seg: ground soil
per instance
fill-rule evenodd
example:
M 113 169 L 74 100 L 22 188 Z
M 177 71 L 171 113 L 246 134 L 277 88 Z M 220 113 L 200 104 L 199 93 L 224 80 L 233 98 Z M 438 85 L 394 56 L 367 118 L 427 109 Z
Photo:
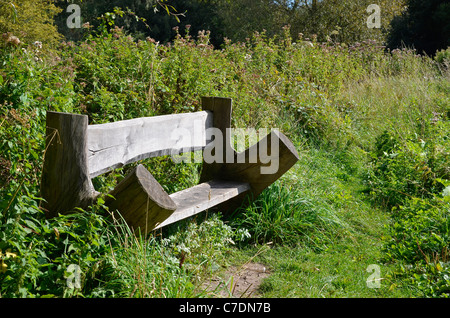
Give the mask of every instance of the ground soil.
M 205 286 L 212 295 L 216 297 L 252 298 L 256 298 L 259 297 L 259 288 L 263 279 L 269 276 L 270 274 L 264 265 L 259 263 L 248 263 L 239 267 L 231 266 L 219 277 L 211 279 Z

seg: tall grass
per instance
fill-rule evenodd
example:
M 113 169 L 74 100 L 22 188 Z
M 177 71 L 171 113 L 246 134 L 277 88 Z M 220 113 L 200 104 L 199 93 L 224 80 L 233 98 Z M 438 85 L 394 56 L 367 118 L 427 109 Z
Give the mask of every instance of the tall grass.
M 263 244 L 271 242 L 275 243 L 291 245 L 300 244 L 316 250 L 322 250 L 327 244 L 331 244 L 336 228 L 343 226 L 342 222 L 331 208 L 318 204 L 314 198 L 303 196 L 300 190 L 296 190 L 294 186 L 289 187 L 281 183 L 277 182 L 264 191 L 258 198 L 250 203 L 247 207 L 238 209 L 234 214 L 232 226 L 246 229 L 250 232 L 252 241 L 258 243 Z
M 375 143 L 375 138 L 386 130 L 396 130 L 399 135 L 408 136 L 413 135 L 417 130 L 418 121 L 430 120 L 433 116 L 433 112 L 445 113 L 449 98 L 446 90 L 442 88 L 448 85 L 448 79 L 442 78 L 437 78 L 432 74 L 423 77 L 412 74 L 411 76 L 374 78 L 366 82 L 354 84 L 342 91 L 341 98 L 351 101 L 353 105 L 353 120 L 354 130 L 358 135 L 358 140 L 366 146 Z
M 346 236 L 352 230 L 348 223 L 350 219 L 348 215 L 354 207 L 350 207 L 354 200 L 351 193 L 357 190 L 349 188 L 347 184 L 351 178 L 349 167 L 351 163 L 344 163 L 345 159 L 338 159 L 324 147 L 320 148 L 304 143 L 298 144 L 300 160 L 285 176 L 265 190 L 258 198 L 245 204 L 232 215 L 230 222 L 233 227 L 246 228 L 251 234 L 250 241 L 258 243 L 270 243 L 300 246 L 318 251 L 326 249 L 334 243 L 338 237 Z
M 114 291 L 113 297 L 157 298 L 197 297 L 201 294 L 195 291 L 195 286 L 191 283 L 192 275 L 188 273 L 185 269 L 179 266 L 179 260 L 173 255 L 169 249 L 165 249 L 155 237 L 148 240 L 140 235 L 133 232 L 123 221 L 121 225 L 116 227 L 115 237 L 118 238 L 118 243 L 114 246 L 110 244 L 110 251 L 105 256 L 105 263 L 108 264 L 103 270 L 106 275 L 100 279 L 103 281 L 94 293 L 98 294 L 102 291 Z
M 191 298 L 206 297 L 209 293 L 203 283 L 211 273 L 220 268 L 219 263 L 232 244 L 241 240 L 242 236 L 242 231 L 235 232 L 221 220 L 220 214 L 214 214 L 198 225 L 195 219 L 181 222 L 167 231 L 156 233 L 148 238 L 134 232 L 123 220 L 114 222 L 115 232 L 109 244 L 109 251 L 104 256 L 101 269 L 95 279 L 97 286 L 89 293 L 96 297 L 167 298 Z

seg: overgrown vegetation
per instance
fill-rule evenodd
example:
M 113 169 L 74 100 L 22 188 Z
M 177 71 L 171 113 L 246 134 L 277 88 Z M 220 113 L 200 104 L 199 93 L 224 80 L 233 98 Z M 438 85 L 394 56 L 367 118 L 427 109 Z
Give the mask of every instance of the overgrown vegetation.
M 0 55 L 0 270 L 0 297 L 197 297 L 211 295 L 202 286 L 204 278 L 217 273 L 233 259 L 249 253 L 269 263 L 274 274 L 262 285 L 262 292 L 271 297 L 323 296 L 448 297 L 450 292 L 449 270 L 450 156 L 450 113 L 449 50 L 443 50 L 433 59 L 406 48 L 390 51 L 374 40 L 352 44 L 291 36 L 291 29 L 285 26 L 275 38 L 259 31 L 243 42 L 225 41 L 221 49 L 213 48 L 208 30 L 193 34 L 191 28 L 175 29 L 174 42 L 162 44 L 151 38 L 138 40 L 105 16 L 99 28 L 89 30 L 81 42 L 62 42 L 56 51 L 47 45 L 28 43 L 5 46 Z M 177 223 L 146 238 L 136 236 L 119 220 L 113 220 L 101 200 L 87 210 L 47 220 L 40 208 L 39 187 L 43 155 L 45 151 L 45 112 L 51 110 L 87 114 L 91 123 L 102 123 L 138 117 L 200 110 L 200 96 L 226 96 L 234 99 L 233 127 L 277 127 L 293 141 L 301 156 L 299 163 L 251 204 L 230 215 L 213 214 Z M 158 158 L 142 162 L 170 193 L 196 184 L 201 164 L 174 164 L 170 158 Z M 131 167 L 124 167 L 94 180 L 95 189 L 105 192 L 114 187 Z M 366 268 L 370 263 L 383 267 L 383 282 L 381 289 L 368 289 Z M 82 274 L 78 285 L 75 280 L 75 270 Z M 260 246 L 273 246 L 260 253 Z

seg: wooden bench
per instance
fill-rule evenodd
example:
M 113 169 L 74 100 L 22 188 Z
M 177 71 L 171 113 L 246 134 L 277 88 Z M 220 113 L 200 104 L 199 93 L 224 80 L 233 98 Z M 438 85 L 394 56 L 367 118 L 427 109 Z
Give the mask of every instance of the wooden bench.
M 85 208 L 92 204 L 100 194 L 94 189 L 91 179 L 114 169 L 146 158 L 177 154 L 199 150 L 203 151 L 203 165 L 199 184 L 191 188 L 169 195 L 146 168 L 139 164 L 105 197 L 105 204 L 113 211 L 119 211 L 126 222 L 134 229 L 146 233 L 214 207 L 219 207 L 224 210 L 236 208 L 249 193 L 255 197 L 293 166 L 299 158 L 294 145 L 281 132 L 273 131 L 257 143 L 240 153 L 236 152 L 232 146 L 230 137 L 232 100 L 227 98 L 202 97 L 202 111 L 189 113 L 140 118 L 96 125 L 88 125 L 88 116 L 55 112 L 47 112 L 46 123 L 46 147 L 41 184 L 41 195 L 45 200 L 43 207 L 48 218 L 69 213 L 76 207 Z M 262 169 L 269 166 L 268 156 L 278 169 L 272 173 L 262 173 Z M 174 138 L 173 131 L 184 132 L 191 138 Z M 264 146 L 268 155 L 255 158 L 254 154 Z M 212 162 L 206 160 L 206 151 L 220 159 Z M 212 127 L 222 133 L 217 135 L 210 134 Z

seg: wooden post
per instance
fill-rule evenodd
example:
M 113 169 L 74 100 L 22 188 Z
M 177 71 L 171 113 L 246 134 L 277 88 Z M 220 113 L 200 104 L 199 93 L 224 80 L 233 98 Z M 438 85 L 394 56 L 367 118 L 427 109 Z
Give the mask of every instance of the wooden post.
M 47 112 L 46 123 L 46 148 L 41 183 L 41 195 L 47 201 L 42 204 L 48 218 L 55 217 L 58 213 L 65 214 L 69 212 L 75 207 L 85 208 L 91 204 L 97 195 L 92 184 L 89 173 L 87 157 L 87 135 L 88 117 L 84 115 L 71 114 L 54 112 Z
M 206 182 L 212 180 L 222 180 L 249 183 L 252 195 L 255 199 L 262 191 L 279 178 L 295 164 L 300 159 L 294 145 L 284 134 L 275 130 L 257 143 L 241 153 L 237 153 L 231 145 L 231 133 L 230 135 L 231 122 L 232 100 L 228 98 L 206 97 L 202 97 L 202 108 L 213 112 L 213 127 L 218 128 L 222 132 L 223 158 L 222 163 L 208 163 L 204 161 L 200 182 Z M 234 209 L 240 205 L 248 193 L 243 193 L 238 196 L 216 207 L 224 212 Z M 266 169 L 273 164 L 275 165 L 275 169 Z M 254 154 L 257 154 L 256 163 Z
M 230 181 L 236 181 L 248 183 L 251 191 L 242 193 L 216 207 L 219 210 L 225 213 L 234 211 L 240 207 L 243 203 L 247 204 L 246 197 L 250 195 L 252 200 L 259 196 L 264 190 L 278 179 L 294 165 L 300 159 L 294 145 L 286 136 L 277 131 L 272 131 L 271 133 L 254 145 L 237 155 L 246 159 L 243 163 L 225 163 L 216 178 L 221 180 Z M 261 147 L 266 148 L 263 152 L 267 152 L 268 156 L 262 156 L 259 152 L 256 163 L 251 163 L 250 158 L 255 151 L 259 151 Z M 275 169 L 266 169 L 273 165 Z M 274 147 L 279 148 L 274 153 Z
M 232 99 L 228 98 L 210 97 L 202 97 L 202 109 L 210 111 L 213 113 L 213 120 L 212 127 L 220 130 L 222 134 L 222 140 L 218 143 L 223 146 L 220 162 L 208 163 L 203 160 L 203 167 L 200 179 L 200 182 L 206 182 L 215 179 L 223 168 L 223 163 L 227 162 L 227 154 L 232 155 L 234 161 L 235 152 L 231 144 L 230 127 L 231 129 Z M 208 147 L 214 147 L 214 141 L 207 146 Z
M 109 194 L 114 198 L 108 196 L 104 202 L 110 209 L 113 212 L 117 210 L 129 226 L 136 231 L 139 230 L 145 235 L 165 220 L 176 210 L 177 206 L 147 169 L 141 165 L 137 165 Z

